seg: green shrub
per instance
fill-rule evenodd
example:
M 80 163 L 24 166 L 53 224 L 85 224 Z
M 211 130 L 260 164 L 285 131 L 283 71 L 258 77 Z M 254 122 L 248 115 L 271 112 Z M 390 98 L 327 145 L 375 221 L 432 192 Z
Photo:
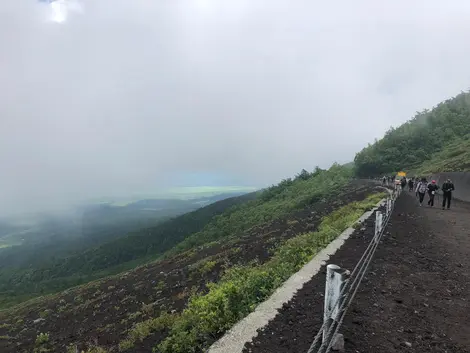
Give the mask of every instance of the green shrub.
M 165 313 L 158 317 L 143 321 L 134 325 L 132 329 L 128 333 L 128 337 L 119 343 L 119 351 L 124 351 L 134 347 L 135 341 L 142 341 L 152 333 L 162 329 L 166 327 L 170 327 L 175 321 L 177 316 Z
M 41 345 L 49 342 L 49 334 L 47 333 L 39 333 L 41 334 L 37 335 L 35 343 L 37 347 Z

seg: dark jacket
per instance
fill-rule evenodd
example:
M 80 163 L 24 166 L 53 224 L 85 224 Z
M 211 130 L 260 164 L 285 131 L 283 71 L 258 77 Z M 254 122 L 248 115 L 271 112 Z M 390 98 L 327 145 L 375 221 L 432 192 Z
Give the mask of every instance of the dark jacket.
M 434 191 L 436 192 L 439 188 L 439 186 L 435 184 L 429 184 L 427 188 L 428 189 L 428 193 L 431 194 L 432 194 L 433 190 Z
M 443 192 L 446 193 L 450 193 L 454 190 L 455 190 L 454 184 L 452 182 L 448 183 L 450 182 L 445 182 L 442 187 Z

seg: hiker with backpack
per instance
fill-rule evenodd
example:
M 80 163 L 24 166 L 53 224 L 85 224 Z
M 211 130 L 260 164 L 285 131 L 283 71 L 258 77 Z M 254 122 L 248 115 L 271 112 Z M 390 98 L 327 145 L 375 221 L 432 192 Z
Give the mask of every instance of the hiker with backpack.
M 435 195 L 437 192 L 439 188 L 439 186 L 437 185 L 435 180 L 431 180 L 433 181 L 427 186 L 429 197 L 428 205 L 432 207 L 434 206 L 434 201 Z
M 447 204 L 447 209 L 450 209 L 450 207 L 452 196 L 452 191 L 456 190 L 455 189 L 454 185 L 450 179 L 447 179 L 445 183 L 444 183 L 442 187 L 443 193 L 443 200 L 442 207 L 443 211 L 445 208 L 446 202 Z
M 420 182 L 417 185 L 416 190 L 416 194 L 419 198 L 419 205 L 422 206 L 422 205 L 427 188 L 427 182 L 426 178 L 422 178 Z

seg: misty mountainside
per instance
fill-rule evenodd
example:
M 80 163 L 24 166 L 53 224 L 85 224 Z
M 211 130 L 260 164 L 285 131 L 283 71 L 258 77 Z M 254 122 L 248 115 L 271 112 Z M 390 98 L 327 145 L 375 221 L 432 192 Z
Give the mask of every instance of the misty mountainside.
M 31 231 L 31 235 L 24 239 L 21 246 L 14 246 L 0 250 L 0 306 L 6 303 L 20 301 L 31 296 L 59 290 L 132 267 L 156 257 L 160 255 L 190 233 L 199 231 L 212 218 L 238 203 L 255 198 L 257 193 L 233 192 L 195 198 L 187 200 L 165 199 L 151 199 L 141 200 L 122 206 L 113 206 L 108 204 L 85 206 L 82 210 L 81 217 L 61 218 L 52 217 L 44 220 Z
M 121 206 L 117 206 L 109 203 L 94 204 L 77 207 L 70 211 L 57 214 L 47 214 L 35 216 L 34 220 L 20 224 L 5 219 L 0 222 L 0 250 L 0 266 L 34 266 L 43 262 L 45 257 L 51 256 L 55 258 L 67 256 L 70 252 L 101 244 L 124 235 L 134 230 L 154 226 L 160 222 L 191 211 L 220 200 L 244 194 L 243 192 L 231 192 L 184 200 L 180 199 L 147 199 L 131 202 Z M 27 256 L 28 248 L 34 256 Z
M 12 304 L 14 293 L 21 301 L 39 293 L 34 290 L 46 292 L 60 291 L 60 286 L 70 280 L 70 276 L 60 277 L 72 269 L 91 274 L 80 278 L 84 281 L 103 276 L 98 266 L 108 266 L 105 272 L 111 274 L 116 268 L 108 260 L 117 260 L 124 255 L 140 256 L 129 269 L 55 294 L 43 296 L 0 311 L 0 335 L 10 333 L 9 338 L 0 342 L 0 352 L 28 352 L 35 348 L 47 349 L 53 351 L 116 352 L 152 352 L 173 353 L 202 352 L 234 323 L 250 312 L 317 252 L 348 227 L 352 226 L 363 213 L 373 207 L 385 196 L 383 188 L 368 180 L 354 180 L 352 167 L 334 165 L 328 170 L 316 169 L 312 172 L 303 171 L 295 176 L 258 192 L 217 202 L 138 233 L 109 242 L 98 248 L 83 253 L 72 263 L 56 263 L 55 267 L 32 270 L 22 276 L 10 276 L 9 292 L 3 287 L 3 305 Z M 148 261 L 151 254 L 163 252 L 156 261 Z M 41 332 L 49 334 L 47 340 L 42 340 Z M 136 267 L 142 259 L 147 263 Z
M 367 147 L 357 154 L 355 158 L 356 173 L 361 177 L 377 176 L 404 170 L 415 173 L 425 173 L 451 171 L 470 171 L 470 93 L 461 93 L 455 97 L 440 103 L 431 110 L 426 109 L 416 114 L 414 118 L 397 128 L 391 128 L 382 139 Z
M 278 185 L 270 187 L 261 192 L 255 192 L 223 200 L 163 222 L 153 227 L 149 227 L 130 232 L 126 235 L 97 246 L 78 251 L 65 257 L 46 260 L 41 264 L 26 268 L 1 268 L 0 273 L 0 305 L 7 306 L 13 303 L 22 301 L 33 296 L 54 292 L 106 276 L 121 272 L 159 258 L 167 258 L 186 251 L 209 245 L 222 239 L 233 237 L 257 225 L 274 220 L 294 210 L 299 209 L 333 195 L 352 177 L 352 168 L 335 165 L 326 171 L 317 168 L 311 173 L 304 170 L 294 178 L 281 181 Z

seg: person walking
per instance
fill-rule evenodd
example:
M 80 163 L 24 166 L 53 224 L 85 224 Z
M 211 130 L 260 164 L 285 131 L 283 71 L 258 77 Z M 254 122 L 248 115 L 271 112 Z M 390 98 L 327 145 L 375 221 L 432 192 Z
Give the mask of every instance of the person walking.
M 409 190 L 409 192 L 412 192 L 413 190 L 414 185 L 414 181 L 413 178 L 410 178 L 408 182 Z
M 418 182 L 416 189 L 416 194 L 419 198 L 419 205 L 422 206 L 422 205 L 427 188 L 427 182 L 426 178 L 422 178 L 420 182 Z
M 404 176 L 401 180 L 401 187 L 404 192 L 407 182 L 407 181 L 405 177 Z
M 450 209 L 450 207 L 452 196 L 452 191 L 456 190 L 455 189 L 454 185 L 450 179 L 447 179 L 445 183 L 444 183 L 442 187 L 443 193 L 443 200 L 442 207 L 443 211 L 445 208 L 446 202 L 447 204 L 447 209 Z
M 427 186 L 429 197 L 428 205 L 432 207 L 434 206 L 434 201 L 435 195 L 439 188 L 439 186 L 437 185 L 435 180 L 431 180 L 433 181 Z

